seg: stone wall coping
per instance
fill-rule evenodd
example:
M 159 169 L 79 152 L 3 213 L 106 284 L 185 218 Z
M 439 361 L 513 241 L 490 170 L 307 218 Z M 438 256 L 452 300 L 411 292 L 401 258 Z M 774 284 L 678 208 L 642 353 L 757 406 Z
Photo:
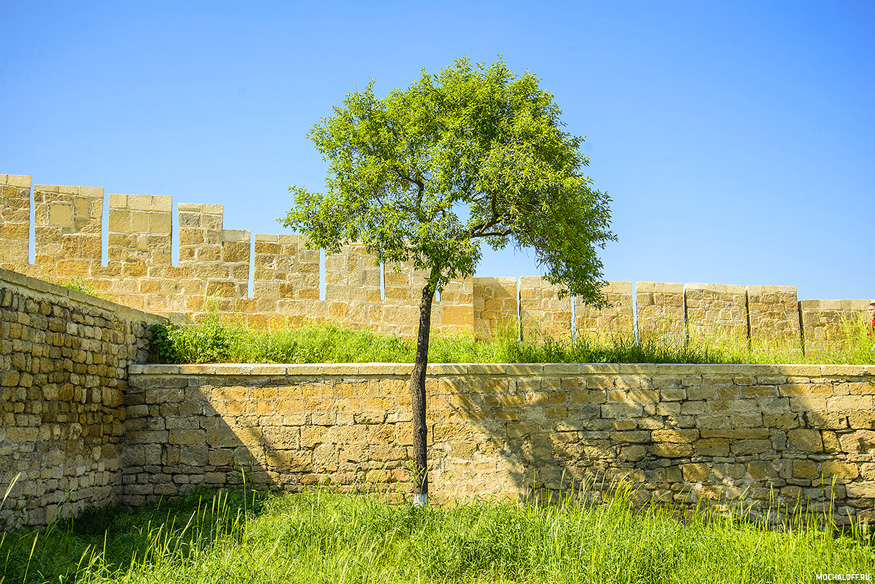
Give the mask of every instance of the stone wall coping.
M 438 363 L 428 365 L 428 374 L 440 376 L 475 375 L 540 376 L 596 375 L 644 375 L 648 376 L 711 375 L 717 376 L 748 375 L 757 377 L 778 376 L 810 377 L 849 376 L 875 376 L 875 366 L 867 365 L 723 364 L 619 364 L 552 363 L 520 364 L 486 363 Z M 410 376 L 413 363 L 324 363 L 320 364 L 133 364 L 129 365 L 129 374 L 163 376 L 174 375 L 226 376 Z
M 156 323 L 168 323 L 168 319 L 162 316 L 145 312 L 59 285 L 35 278 L 30 277 L 11 270 L 0 268 L 0 283 L 19 287 L 35 293 L 44 294 L 60 298 L 67 298 L 73 301 L 111 312 L 122 318 Z
M 800 304 L 803 310 L 864 310 L 872 300 L 864 299 L 819 299 L 817 300 L 799 300 Z
M 223 237 L 224 241 L 229 242 L 241 242 L 248 241 L 250 237 L 250 230 L 223 230 Z
M 30 188 L 32 179 L 31 175 L 24 175 L 2 174 L 0 177 L 0 184 L 20 188 Z

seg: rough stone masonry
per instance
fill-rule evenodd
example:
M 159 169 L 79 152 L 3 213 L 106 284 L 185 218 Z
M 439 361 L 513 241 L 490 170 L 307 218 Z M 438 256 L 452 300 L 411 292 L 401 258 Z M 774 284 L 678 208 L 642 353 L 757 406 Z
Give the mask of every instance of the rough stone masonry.
M 581 490 L 594 497 L 624 480 L 636 488 L 639 500 L 693 505 L 699 500 L 723 508 L 742 505 L 756 513 L 772 510 L 775 518 L 799 505 L 819 513 L 830 511 L 838 523 L 875 518 L 875 367 L 810 365 L 439 364 L 430 366 L 427 384 L 431 493 L 442 499 L 475 497 L 520 498 L 540 491 Z M 290 490 L 323 483 L 349 489 L 378 487 L 403 494 L 409 485 L 408 466 L 412 446 L 407 381 L 411 366 L 394 364 L 320 365 L 131 365 L 128 394 L 122 500 L 134 506 L 184 492 L 193 485 L 220 487 L 239 485 L 245 472 L 250 483 Z
M 408 265 L 380 265 L 359 245 L 350 245 L 320 261 L 320 251 L 306 248 L 306 239 L 296 234 L 271 235 L 224 229 L 222 205 L 178 203 L 178 263 L 172 265 L 173 205 L 170 195 L 105 194 L 102 187 L 31 185 L 31 176 L 2 174 L 0 184 L 0 267 L 42 278 L 67 279 L 78 278 L 126 306 L 159 314 L 183 313 L 197 315 L 211 309 L 256 325 L 284 325 L 321 320 L 413 337 L 418 323 L 419 295 L 425 276 Z M 578 334 L 609 336 L 658 335 L 664 341 L 685 342 L 685 337 L 750 342 L 755 346 L 779 343 L 815 352 L 837 341 L 841 321 L 865 314 L 869 300 L 798 300 L 795 287 L 649 282 L 610 282 L 604 292 L 613 306 L 597 311 L 572 298 L 559 299 L 559 289 L 539 277 L 507 278 L 468 278 L 448 283 L 432 313 L 432 330 L 492 338 L 503 326 L 529 340 L 547 334 L 563 339 Z M 34 216 L 34 264 L 28 261 L 31 204 Z M 104 203 L 108 209 L 107 242 L 101 239 Z

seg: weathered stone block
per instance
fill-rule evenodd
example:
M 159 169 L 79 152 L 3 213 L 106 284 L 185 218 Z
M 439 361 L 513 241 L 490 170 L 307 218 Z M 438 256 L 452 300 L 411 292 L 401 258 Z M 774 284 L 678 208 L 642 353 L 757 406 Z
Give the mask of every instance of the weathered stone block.
M 852 480 L 857 478 L 860 474 L 858 466 L 856 464 L 838 461 L 825 461 L 821 464 L 823 475 L 826 478 L 836 477 L 839 479 L 847 479 Z
M 770 440 L 740 440 L 730 443 L 730 449 L 734 455 L 742 455 L 761 454 L 770 451 L 772 446 Z
M 816 430 L 798 428 L 788 431 L 788 440 L 790 447 L 808 453 L 818 453 L 823 452 L 823 442 L 820 432 Z
M 202 444 L 206 444 L 206 432 L 201 430 L 181 430 L 175 429 L 173 430 L 169 430 L 168 443 L 175 445 L 181 445 L 186 446 Z
M 694 429 L 666 429 L 664 430 L 654 430 L 652 433 L 652 441 L 657 442 L 684 443 L 690 443 L 695 441 L 699 436 L 699 431 Z
M 854 454 L 867 454 L 875 450 L 875 431 L 865 430 L 858 430 L 848 434 L 844 434 L 839 437 L 839 441 L 843 452 Z
M 867 482 L 851 483 L 845 486 L 848 496 L 871 499 L 875 499 L 875 481 L 865 481 Z
M 730 448 L 730 442 L 728 439 L 720 438 L 711 438 L 709 439 L 703 439 L 699 440 L 694 444 L 697 454 L 701 456 L 717 456 L 721 457 L 728 456 Z
M 684 481 L 690 483 L 695 483 L 707 481 L 710 475 L 710 469 L 707 464 L 696 463 L 694 464 L 684 464 L 680 466 Z
M 778 476 L 777 470 L 772 462 L 760 461 L 753 461 L 746 464 L 746 472 L 755 480 L 767 480 L 776 479 Z
M 795 460 L 793 463 L 793 477 L 801 479 L 813 479 L 819 476 L 817 465 L 815 462 L 804 460 Z
M 693 447 L 689 444 L 665 443 L 658 443 L 652 445 L 648 448 L 651 455 L 659 457 L 670 458 L 679 458 L 688 457 L 693 454 Z

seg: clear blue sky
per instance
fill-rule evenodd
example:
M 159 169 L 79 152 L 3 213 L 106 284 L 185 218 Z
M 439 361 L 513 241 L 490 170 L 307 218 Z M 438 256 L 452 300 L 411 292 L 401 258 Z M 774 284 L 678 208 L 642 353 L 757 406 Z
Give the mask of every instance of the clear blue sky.
M 246 229 L 256 233 L 283 233 L 276 221 L 290 206 L 289 183 L 321 189 L 326 167 L 305 134 L 348 93 L 374 77 L 378 94 L 411 84 L 423 68 L 433 73 L 462 56 L 491 63 L 501 53 L 514 72 L 533 71 L 562 108 L 568 132 L 585 136 L 594 186 L 612 196 L 613 229 L 620 239 L 602 253 L 607 280 L 796 285 L 801 299 L 875 298 L 875 3 L 868 1 L 821 1 L 463 2 L 165 2 L 31 2 L 0 1 L 0 173 L 33 175 L 34 183 L 103 186 L 108 193 L 173 195 L 175 202 L 223 203 L 226 229 Z M 537 275 L 532 253 L 485 253 L 478 276 Z

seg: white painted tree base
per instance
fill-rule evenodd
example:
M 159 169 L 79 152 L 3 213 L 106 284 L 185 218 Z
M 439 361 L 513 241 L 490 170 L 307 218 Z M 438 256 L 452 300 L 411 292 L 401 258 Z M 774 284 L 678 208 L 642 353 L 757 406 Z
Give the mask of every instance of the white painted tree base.
M 414 494 L 413 503 L 413 507 L 419 507 L 428 506 L 428 494 Z

